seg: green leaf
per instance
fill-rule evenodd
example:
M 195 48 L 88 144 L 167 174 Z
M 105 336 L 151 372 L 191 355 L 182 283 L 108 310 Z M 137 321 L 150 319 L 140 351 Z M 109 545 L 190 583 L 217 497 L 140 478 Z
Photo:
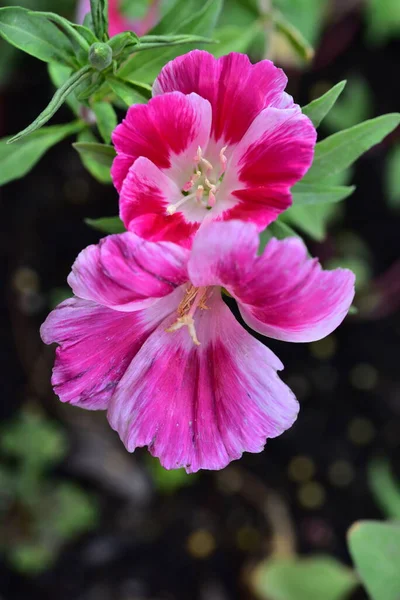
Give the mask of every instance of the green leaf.
M 118 57 L 128 45 L 131 48 L 139 42 L 139 38 L 133 31 L 127 31 L 116 35 L 110 39 L 109 44 L 112 49 L 113 57 Z
M 53 84 L 56 88 L 60 88 L 68 79 L 71 75 L 72 71 L 71 68 L 61 64 L 53 62 L 48 64 L 48 72 L 51 80 Z M 79 116 L 80 112 L 80 104 L 74 95 L 70 95 L 66 100 L 66 102 L 76 116 Z
M 331 186 L 315 183 L 304 183 L 301 181 L 292 188 L 293 202 L 295 206 L 316 204 L 325 203 L 334 203 L 343 200 L 352 194 L 355 190 L 355 186 Z
M 132 82 L 124 81 L 116 77 L 110 77 L 106 80 L 114 93 L 129 107 L 134 104 L 138 104 L 147 103 L 149 99 L 149 94 L 151 94 L 151 89 L 149 86 L 143 87 L 143 85 L 136 82 Z M 150 92 L 146 89 L 149 88 Z
M 369 464 L 368 473 L 369 485 L 377 503 L 387 518 L 400 519 L 400 483 L 395 478 L 390 468 L 390 463 L 386 460 L 379 459 L 373 461 Z
M 148 33 L 155 35 L 163 35 L 176 33 L 178 31 L 182 24 L 191 19 L 194 13 L 197 13 L 199 4 L 198 0 L 177 0 L 172 5 L 168 11 L 154 28 Z
M 352 127 L 370 118 L 373 113 L 372 102 L 372 93 L 369 84 L 367 80 L 359 76 L 350 76 L 343 94 L 327 116 L 325 123 L 325 127 L 335 132 L 343 129 Z
M 334 559 L 327 556 L 318 556 L 310 558 L 269 559 L 257 567 L 253 575 L 253 586 L 259 598 L 269 600 L 344 600 L 349 597 L 350 592 L 357 586 L 357 578 L 351 570 Z
M 314 160 L 311 168 L 303 179 L 302 182 L 317 182 L 335 174 L 347 168 L 372 147 L 380 142 L 400 124 L 400 114 L 396 113 L 392 113 L 375 118 L 335 134 L 318 143 L 316 146 Z
M 74 50 L 69 40 L 60 29 L 47 18 L 20 7 L 6 7 L 0 9 L 0 35 L 9 43 L 21 50 L 45 62 L 58 62 L 72 67 L 76 67 L 76 60 Z
M 143 81 L 151 84 L 165 63 L 179 55 L 184 51 L 180 48 L 178 49 L 171 47 L 167 47 L 159 50 L 150 50 L 144 54 L 134 54 L 130 59 L 129 58 L 118 72 L 118 77 L 125 80 L 134 81 Z M 218 19 L 222 6 L 223 0 L 207 0 L 203 5 L 201 9 L 193 14 L 185 21 L 180 24 L 175 33 L 207 36 L 211 34 Z M 186 52 L 191 48 L 185 48 Z
M 314 100 L 302 108 L 302 112 L 307 116 L 308 116 L 313 123 L 315 127 L 318 127 L 324 118 L 330 111 L 343 91 L 346 85 L 346 80 L 344 80 L 332 87 L 332 88 L 322 96 Z
M 301 59 L 307 62 L 311 61 L 314 56 L 314 50 L 301 33 L 283 14 L 278 11 L 274 11 L 272 17 L 276 30 L 284 35 Z
M 85 219 L 85 223 L 91 227 L 104 233 L 111 234 L 117 234 L 122 233 L 126 231 L 126 229 L 119 217 L 105 217 L 98 219 Z
M 31 11 L 27 14 L 32 17 L 41 17 L 55 23 L 57 25 L 63 30 L 65 34 L 68 38 L 73 46 L 77 51 L 81 50 L 85 54 L 83 54 L 87 59 L 87 54 L 89 50 L 89 44 L 86 39 L 86 37 L 81 35 L 80 29 L 76 28 L 72 23 L 63 17 L 55 13 L 49 12 L 37 12 Z
M 329 223 L 336 214 L 338 207 L 335 203 L 320 203 L 322 204 L 308 205 L 292 206 L 280 217 L 288 222 L 293 226 L 299 229 L 317 241 L 322 241 L 326 236 Z
M 388 157 L 385 172 L 385 184 L 386 192 L 388 196 L 389 204 L 392 208 L 400 208 L 400 145 L 393 147 Z
M 90 66 L 85 66 L 70 77 L 56 92 L 46 109 L 26 128 L 10 139 L 7 143 L 12 143 L 32 133 L 43 126 L 58 110 L 62 105 L 68 96 L 84 81 L 91 75 L 91 70 Z
M 91 12 L 94 31 L 95 35 L 100 41 L 104 42 L 108 40 L 108 0 L 90 0 Z
M 240 52 L 244 53 L 247 51 L 254 40 L 255 36 L 261 31 L 260 23 L 256 21 L 246 28 L 242 28 L 234 25 L 222 28 L 215 31 L 214 36 L 218 43 L 210 44 L 206 49 L 218 58 L 230 52 Z
M 117 116 L 111 104 L 107 102 L 99 102 L 92 105 L 92 108 L 95 114 L 99 131 L 105 143 L 108 144 L 111 142 L 111 135 L 117 125 Z
M 277 220 L 270 224 L 260 235 L 260 243 L 258 253 L 261 254 L 265 248 L 268 242 L 273 238 L 280 240 L 284 239 L 288 237 L 301 237 L 292 228 L 285 223 L 280 220 Z
M 372 600 L 399 600 L 400 596 L 400 523 L 383 523 L 371 521 L 360 521 L 352 526 L 348 533 L 348 541 L 350 553 L 355 564 L 357 571 L 365 586 Z
M 8 145 L 8 138 L 0 140 L 0 186 L 9 182 L 22 177 L 29 172 L 46 152 L 50 148 L 72 134 L 76 133 L 85 125 L 81 122 L 75 122 L 65 125 L 57 125 L 43 128 L 29 137 L 19 141 L 12 145 Z
M 111 184 L 112 182 L 110 171 L 113 159 L 115 156 L 115 151 L 112 146 L 108 146 L 98 143 L 97 139 L 89 129 L 86 129 L 79 134 L 77 143 L 73 144 L 73 146 L 78 152 L 85 167 L 94 178 L 101 183 L 106 184 Z

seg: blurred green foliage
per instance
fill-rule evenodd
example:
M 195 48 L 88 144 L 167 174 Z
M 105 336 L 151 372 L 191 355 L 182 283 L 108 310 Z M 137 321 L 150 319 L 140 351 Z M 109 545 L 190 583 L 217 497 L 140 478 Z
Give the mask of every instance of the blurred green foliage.
M 0 551 L 4 554 L 15 569 L 28 574 L 41 572 L 55 562 L 64 544 L 90 529 L 96 524 L 98 512 L 96 502 L 78 486 L 70 482 L 54 480 L 53 470 L 65 457 L 67 450 L 67 437 L 58 424 L 45 418 L 42 414 L 31 410 L 25 410 L 12 422 L 3 426 L 0 444 Z

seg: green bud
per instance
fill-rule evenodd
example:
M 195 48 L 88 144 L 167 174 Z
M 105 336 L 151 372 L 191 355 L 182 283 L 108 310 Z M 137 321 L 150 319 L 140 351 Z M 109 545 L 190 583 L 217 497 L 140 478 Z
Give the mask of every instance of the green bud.
M 92 67 L 99 71 L 103 71 L 111 65 L 112 61 L 112 49 L 109 45 L 104 43 L 97 42 L 92 44 L 89 50 L 89 61 Z

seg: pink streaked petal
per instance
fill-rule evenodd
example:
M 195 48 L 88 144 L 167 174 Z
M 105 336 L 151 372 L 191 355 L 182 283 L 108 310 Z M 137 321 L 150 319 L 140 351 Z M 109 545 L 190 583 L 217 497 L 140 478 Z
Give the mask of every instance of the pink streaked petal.
M 158 167 L 170 170 L 177 178 L 181 177 L 183 185 L 187 173 L 194 164 L 193 160 L 199 145 L 203 148 L 207 146 L 210 134 L 211 122 L 211 108 L 208 102 L 196 94 L 184 95 L 178 91 L 154 98 L 144 105 L 134 105 L 129 109 L 125 119 L 115 130 L 113 134 L 113 140 L 117 153 L 111 172 L 115 186 L 119 192 L 130 167 L 138 157 L 146 157 Z
M 55 365 L 53 370 L 52 383 L 55 392 L 61 400 L 91 410 L 105 410 L 117 385 L 132 359 L 149 334 L 159 323 L 150 321 L 144 311 L 132 313 L 124 313 L 112 310 L 89 301 L 73 298 L 65 301 L 49 314 L 41 329 L 42 340 L 47 344 L 58 343 Z
M 172 242 L 188 249 L 191 247 L 193 238 L 198 228 L 198 224 L 186 222 L 182 213 L 177 212 L 174 216 L 166 216 L 154 214 L 144 214 L 137 217 L 130 221 L 130 229 L 135 232 L 139 236 L 152 242 L 167 241 Z
M 213 112 L 213 137 L 217 140 L 222 138 L 225 143 L 234 144 L 240 140 L 256 116 L 267 106 L 288 106 L 290 97 L 283 93 L 288 80 L 282 70 L 275 67 L 272 62 L 265 60 L 252 66 L 246 54 L 232 53 L 217 59 L 207 52 L 195 50 L 173 60 L 164 67 L 153 85 L 153 96 L 177 90 L 187 94 L 194 92 L 207 99 L 211 104 Z
M 191 283 L 197 287 L 213 285 L 222 286 L 241 286 L 242 281 L 251 276 L 259 245 L 259 238 L 255 224 L 238 221 L 214 222 L 201 226 L 194 239 L 192 249 L 188 263 L 188 271 Z
M 151 453 L 159 458 L 166 469 L 185 467 L 188 473 L 204 469 L 221 469 L 231 461 L 240 458 L 243 452 L 261 452 L 267 439 L 278 436 L 292 425 L 298 413 L 298 404 L 290 390 L 278 377 L 276 371 L 282 368 L 282 364 L 273 353 L 247 333 L 237 322 L 217 293 L 208 302 L 209 308 L 196 315 L 196 326 L 202 346 L 195 347 L 185 329 L 170 334 L 164 330 L 171 324 L 171 317 L 164 321 L 143 346 L 127 370 L 114 395 L 109 407 L 108 416 L 111 426 L 117 430 L 129 451 L 142 446 L 148 446 Z
M 240 200 L 231 211 L 227 211 L 225 218 L 240 218 L 251 219 L 251 214 L 254 210 L 254 220 L 265 227 L 291 204 L 290 188 L 302 178 L 312 163 L 316 138 L 316 131 L 310 120 L 297 108 L 286 109 L 267 108 L 258 115 L 241 141 L 236 147 L 228 164 L 227 170 L 219 193 L 226 196 L 230 195 Z M 264 219 L 261 211 L 265 210 Z
M 170 294 L 188 279 L 186 266 L 188 258 L 188 251 L 168 242 L 151 243 L 144 240 L 133 233 L 128 232 L 106 237 L 96 246 L 90 246 L 81 252 L 74 264 L 68 282 L 76 295 L 81 298 L 94 301 L 102 305 L 122 311 L 138 310 L 152 304 L 156 299 Z
M 254 265 L 252 275 L 240 288 L 228 289 L 237 300 L 242 317 L 250 327 L 262 334 L 277 339 L 294 342 L 305 342 L 319 340 L 332 332 L 345 318 L 354 297 L 354 274 L 346 269 L 337 269 L 330 271 L 323 271 L 317 260 L 307 258 L 307 251 L 302 241 L 296 238 L 289 238 L 279 241 L 274 239 L 269 242 L 262 256 L 258 257 Z

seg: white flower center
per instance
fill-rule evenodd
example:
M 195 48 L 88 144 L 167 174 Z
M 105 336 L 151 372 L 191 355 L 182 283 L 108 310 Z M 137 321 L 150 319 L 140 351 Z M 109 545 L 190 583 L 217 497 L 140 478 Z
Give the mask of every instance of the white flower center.
M 217 201 L 217 196 L 219 187 L 223 179 L 226 168 L 227 160 L 225 153 L 227 146 L 224 146 L 219 153 L 219 168 L 215 169 L 213 165 L 203 156 L 203 152 L 200 145 L 193 160 L 195 164 L 192 177 L 185 183 L 182 189 L 183 196 L 177 203 L 168 205 L 166 209 L 167 214 L 171 215 L 175 213 L 178 209 L 189 201 L 193 201 L 207 209 L 214 207 Z

